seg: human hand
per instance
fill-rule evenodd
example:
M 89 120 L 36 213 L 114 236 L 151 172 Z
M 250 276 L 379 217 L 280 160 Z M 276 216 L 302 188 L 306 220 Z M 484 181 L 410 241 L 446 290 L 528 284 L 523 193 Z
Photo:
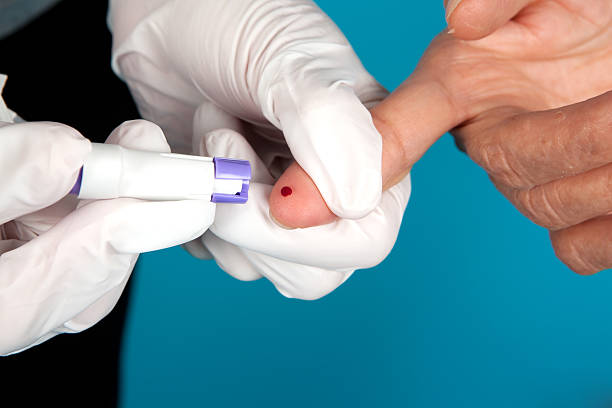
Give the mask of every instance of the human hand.
M 235 157 L 252 161 L 253 173 L 249 203 L 239 208 L 219 208 L 212 231 L 186 247 L 195 255 L 206 258 L 213 254 L 220 267 L 239 279 L 249 280 L 265 276 L 286 296 L 315 299 L 338 287 L 355 269 L 373 266 L 384 259 L 394 244 L 410 192 L 410 179 L 406 177 L 394 188 L 382 195 L 381 159 L 383 143 L 367 109 L 386 96 L 387 92 L 367 73 L 342 34 L 329 18 L 309 0 L 160 1 L 111 1 L 111 24 L 114 36 L 114 69 L 126 80 L 144 117 L 157 123 L 163 128 L 174 150 L 179 152 Z M 273 183 L 294 158 L 312 177 L 332 211 L 345 219 L 311 231 L 283 229 L 270 216 L 268 197 L 274 196 Z M 294 223 L 281 222 L 290 226 L 305 226 L 323 223 L 319 216 L 327 216 L 318 208 L 309 208 L 308 197 L 293 183 L 293 193 L 286 201 L 286 207 L 297 204 L 292 214 Z
M 612 204 L 609 200 L 611 160 L 609 139 L 612 117 L 612 80 L 612 4 L 609 0 L 505 1 L 490 8 L 490 2 L 482 0 L 464 0 L 450 5 L 448 21 L 454 34 L 442 33 L 431 44 L 413 74 L 386 99 L 372 110 L 374 118 L 387 126 L 387 132 L 396 136 L 385 140 L 398 142 L 394 148 L 402 151 L 403 161 L 395 163 L 391 173 L 398 174 L 411 167 L 438 137 L 449 129 L 469 156 L 486 170 L 497 187 L 531 220 L 549 229 L 553 245 L 560 259 L 578 273 L 592 273 L 612 266 L 612 236 L 610 232 Z
M 129 199 L 81 201 L 68 194 L 91 147 L 89 141 L 73 129 L 57 123 L 43 122 L 15 124 L 0 122 L 0 215 L 0 355 L 15 353 L 45 341 L 60 333 L 76 333 L 91 327 L 111 311 L 120 297 L 140 253 L 181 244 L 201 235 L 214 220 L 214 203 L 197 201 L 151 202 Z M 154 125 L 143 121 L 131 121 L 122 125 L 109 136 L 107 143 L 115 143 L 134 149 L 168 152 L 169 148 L 160 129 Z M 0 97 L 0 118 L 3 109 Z

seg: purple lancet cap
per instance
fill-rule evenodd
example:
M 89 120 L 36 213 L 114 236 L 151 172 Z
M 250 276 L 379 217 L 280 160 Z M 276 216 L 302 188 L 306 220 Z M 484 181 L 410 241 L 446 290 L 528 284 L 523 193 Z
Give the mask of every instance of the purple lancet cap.
M 213 161 L 215 165 L 215 179 L 219 179 L 242 180 L 242 188 L 239 193 L 233 194 L 213 193 L 211 199 L 212 202 L 219 203 L 246 203 L 248 200 L 248 193 L 251 176 L 251 169 L 249 161 L 214 157 Z
M 73 194 L 78 195 L 80 192 L 81 185 L 82 183 L 83 171 L 83 167 L 81 167 L 78 177 L 74 185 L 70 191 L 69 194 Z

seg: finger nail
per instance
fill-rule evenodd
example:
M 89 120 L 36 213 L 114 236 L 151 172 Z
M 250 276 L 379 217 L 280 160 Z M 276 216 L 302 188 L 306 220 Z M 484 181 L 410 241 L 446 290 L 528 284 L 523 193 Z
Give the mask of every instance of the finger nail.
M 447 32 L 447 34 L 451 35 L 452 34 L 455 32 L 455 28 L 450 28 Z
M 449 0 L 449 1 L 447 5 L 446 19 L 447 21 L 448 22 L 452 14 L 455 10 L 462 0 Z

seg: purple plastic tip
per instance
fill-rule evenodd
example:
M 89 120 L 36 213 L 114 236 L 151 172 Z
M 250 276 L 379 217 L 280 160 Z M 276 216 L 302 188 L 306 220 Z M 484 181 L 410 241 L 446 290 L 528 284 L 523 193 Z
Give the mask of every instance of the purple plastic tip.
M 215 178 L 219 179 L 242 180 L 242 190 L 234 195 L 230 194 L 214 193 L 212 194 L 211 201 L 217 203 L 246 203 L 248 200 L 248 193 L 251 176 L 251 169 L 249 161 L 214 157 L 213 161 L 215 165 Z
M 82 182 L 83 172 L 83 167 L 80 168 L 79 174 L 76 181 L 74 185 L 70 191 L 69 194 L 73 194 L 78 195 L 80 192 Z

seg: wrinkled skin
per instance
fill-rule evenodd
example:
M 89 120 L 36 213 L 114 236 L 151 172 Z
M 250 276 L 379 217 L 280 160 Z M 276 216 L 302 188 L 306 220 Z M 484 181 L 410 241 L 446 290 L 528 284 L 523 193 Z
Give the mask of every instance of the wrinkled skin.
M 411 166 L 442 133 L 451 128 L 458 145 L 488 173 L 495 186 L 528 218 L 549 230 L 552 243 L 558 257 L 577 273 L 589 274 L 612 267 L 612 196 L 612 91 L 612 46 L 612 3 L 608 0 L 505 1 L 503 6 L 492 8 L 485 0 L 463 0 L 448 18 L 451 34 L 444 32 L 434 39 L 415 71 L 393 94 L 373 110 L 374 118 L 385 125 L 403 154 L 402 164 L 394 171 L 398 174 Z

